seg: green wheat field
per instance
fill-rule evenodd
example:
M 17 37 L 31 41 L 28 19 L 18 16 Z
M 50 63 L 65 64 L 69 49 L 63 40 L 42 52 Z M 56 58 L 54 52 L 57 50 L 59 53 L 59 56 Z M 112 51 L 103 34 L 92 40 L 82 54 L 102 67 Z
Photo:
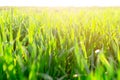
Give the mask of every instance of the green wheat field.
M 120 80 L 120 7 L 109 7 L 107 8 L 103 7 L 99 8 L 95 7 L 87 8 L 33 8 L 28 7 L 24 8 L 24 7 L 20 8 L 12 7 L 2 7 L 0 10 L 0 80 Z

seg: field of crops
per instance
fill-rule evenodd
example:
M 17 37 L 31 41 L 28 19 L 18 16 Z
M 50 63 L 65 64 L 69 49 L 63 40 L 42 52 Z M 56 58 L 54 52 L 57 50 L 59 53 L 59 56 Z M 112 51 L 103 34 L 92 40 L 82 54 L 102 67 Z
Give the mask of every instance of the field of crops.
M 0 11 L 0 80 L 57 80 L 120 80 L 120 8 L 64 8 L 40 8 L 42 9 L 36 8 L 33 9 L 29 8 L 2 8 Z

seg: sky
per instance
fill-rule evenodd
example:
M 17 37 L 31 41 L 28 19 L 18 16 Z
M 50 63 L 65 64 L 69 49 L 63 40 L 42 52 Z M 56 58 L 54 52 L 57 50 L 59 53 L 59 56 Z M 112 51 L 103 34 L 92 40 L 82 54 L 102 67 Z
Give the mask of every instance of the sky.
M 60 6 L 67 7 L 75 7 L 88 6 L 88 7 L 91 6 L 120 6 L 120 0 L 0 0 L 0 6 L 33 6 L 48 7 L 62 7 Z

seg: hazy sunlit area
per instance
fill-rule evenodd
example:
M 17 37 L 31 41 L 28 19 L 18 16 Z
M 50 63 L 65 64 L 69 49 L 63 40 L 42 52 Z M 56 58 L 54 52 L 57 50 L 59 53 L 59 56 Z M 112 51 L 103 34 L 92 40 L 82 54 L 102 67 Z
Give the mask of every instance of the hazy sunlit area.
M 0 80 L 120 80 L 120 4 L 119 0 L 0 0 Z
M 0 6 L 41 6 L 39 7 L 44 6 L 49 7 L 62 6 L 60 7 L 65 6 L 65 7 L 68 6 L 76 7 L 85 6 L 119 6 L 120 5 L 120 1 L 118 0 L 0 0 Z

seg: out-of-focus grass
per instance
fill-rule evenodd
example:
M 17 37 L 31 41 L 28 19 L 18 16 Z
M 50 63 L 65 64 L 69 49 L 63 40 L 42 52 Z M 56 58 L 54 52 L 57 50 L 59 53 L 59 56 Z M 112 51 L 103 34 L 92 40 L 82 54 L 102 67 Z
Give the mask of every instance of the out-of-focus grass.
M 35 9 L 37 10 L 26 8 L 28 9 L 20 8 L 22 9 L 13 8 L 9 8 L 0 11 L 0 80 L 13 79 L 11 80 L 20 79 L 24 80 L 31 79 L 29 80 L 43 79 L 52 80 L 56 79 L 61 80 L 65 80 L 69 79 L 74 80 L 86 80 L 84 79 L 93 80 L 101 80 L 108 79 L 106 80 L 120 79 L 120 15 L 119 17 L 120 12 L 120 8 L 79 8 L 75 9 L 71 8 L 63 9 L 48 9 L 50 8 L 44 9 Z

